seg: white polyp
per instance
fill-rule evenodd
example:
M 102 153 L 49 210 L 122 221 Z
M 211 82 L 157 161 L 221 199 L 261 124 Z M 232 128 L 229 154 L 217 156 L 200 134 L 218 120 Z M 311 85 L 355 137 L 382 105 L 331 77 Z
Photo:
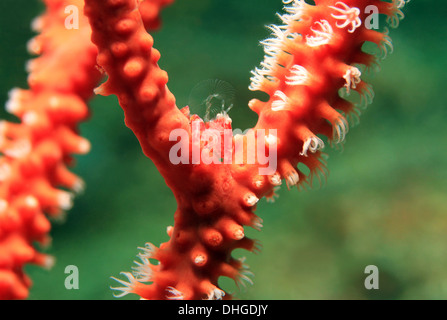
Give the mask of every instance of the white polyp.
M 276 145 L 278 141 L 278 138 L 274 135 L 270 134 L 266 136 L 265 137 L 265 141 L 268 145 L 273 146 L 271 145 Z
M 154 245 L 150 243 L 146 243 L 145 246 L 146 247 L 138 247 L 142 252 L 139 253 L 139 256 L 147 259 L 152 258 L 157 249 Z
M 314 47 L 328 44 L 331 40 L 333 36 L 333 29 L 329 22 L 326 20 L 320 20 L 322 21 L 318 21 L 314 24 L 316 24 L 321 28 L 321 32 L 320 30 L 313 29 L 311 26 L 311 30 L 314 32 L 315 36 L 307 36 L 306 39 L 307 46 Z
M 7 112 L 13 114 L 19 110 L 20 106 L 20 103 L 19 105 L 18 101 L 10 99 L 10 100 L 7 101 L 5 105 L 5 108 Z
M 49 100 L 49 107 L 54 108 L 56 108 L 60 106 L 60 99 L 56 96 L 52 96 Z
M 206 261 L 206 257 L 204 255 L 200 254 L 196 255 L 194 259 L 194 263 L 197 265 L 201 265 Z
M 256 179 L 253 183 L 256 188 L 261 188 L 263 185 L 263 180 L 259 179 Z
M 234 239 L 236 240 L 240 240 L 244 238 L 245 236 L 243 228 L 238 228 L 238 229 L 234 231 L 233 236 Z
M 272 185 L 276 186 L 280 186 L 282 184 L 281 177 L 279 173 L 275 173 L 274 175 L 270 176 L 269 175 L 269 180 Z
M 21 139 L 21 140 L 16 141 L 11 147 L 4 150 L 4 154 L 12 158 L 19 159 L 25 157 L 30 153 L 32 148 L 31 143 L 29 140 L 25 139 Z
M 381 43 L 378 45 L 382 59 L 386 58 L 386 57 L 388 54 L 393 52 L 393 46 L 391 38 L 388 36 L 389 32 L 388 28 L 385 27 L 383 32 L 385 36 Z
M 210 291 L 207 296 L 207 300 L 223 300 L 221 299 L 225 296 L 225 292 L 224 291 L 220 289 L 215 287 L 214 289 L 210 290 Z
M 67 211 L 71 209 L 73 205 L 73 194 L 65 191 L 59 191 L 58 196 L 58 204 L 61 209 Z
M 261 62 L 262 69 L 258 69 L 258 72 L 261 76 L 265 77 L 266 76 L 273 76 L 273 68 L 274 68 L 270 61 L 265 61 Z
M 0 214 L 4 213 L 7 210 L 8 206 L 8 202 L 4 199 L 0 199 Z
M 235 279 L 236 285 L 239 287 L 241 285 L 244 287 L 246 287 L 245 282 L 250 283 L 248 284 L 253 285 L 253 280 L 249 277 L 253 277 L 254 275 L 251 271 L 247 270 L 242 270 L 239 274 L 237 278 Z
M 393 43 L 389 35 L 389 31 L 387 27 L 385 27 L 384 26 L 383 31 L 384 36 L 382 42 L 378 43 L 377 45 L 379 49 L 379 58 L 384 59 L 386 58 L 389 53 L 393 53 L 394 48 L 393 47 Z
M 274 203 L 279 196 L 276 192 L 281 188 L 278 186 L 277 186 L 272 189 L 274 190 L 272 190 L 270 195 L 266 195 L 266 201 L 269 203 Z
M 262 69 L 257 69 L 257 74 L 258 72 L 261 76 L 265 76 L 272 75 L 272 71 L 273 65 L 272 66 L 271 61 L 264 61 L 262 62 L 261 63 Z
M 280 15 L 281 20 L 286 24 L 290 24 L 291 22 L 300 20 L 304 12 L 305 7 L 306 3 L 304 0 L 285 0 L 287 1 L 282 0 L 284 4 L 291 4 L 291 6 L 284 6 L 284 10 L 289 14 Z
M 262 218 L 258 217 L 256 217 L 252 220 L 251 227 L 252 227 L 256 230 L 260 231 L 263 226 L 263 222 Z
M 35 33 L 40 33 L 42 31 L 43 27 L 43 19 L 41 17 L 37 17 L 33 19 L 31 23 L 31 27 L 32 31 L 37 32 Z
M 280 49 L 283 45 L 283 40 L 276 38 L 268 38 L 260 42 L 266 49 L 264 49 L 266 53 L 273 53 L 272 56 L 274 56 L 278 53 Z
M 262 64 L 260 65 L 266 65 L 270 67 L 271 68 L 273 68 L 278 65 L 277 60 L 277 53 L 273 52 L 269 52 L 270 54 L 267 53 L 264 57 L 264 61 L 260 63 Z
M 78 178 L 75 182 L 72 187 L 72 190 L 77 194 L 78 194 L 82 193 L 85 189 L 85 182 L 80 178 Z
M 264 45 L 264 54 L 265 52 L 264 60 L 267 60 L 276 61 L 279 53 L 283 51 L 282 50 L 280 46 L 274 46 Z
M 139 256 L 141 262 L 135 261 L 133 262 L 137 265 L 132 267 L 133 271 L 132 273 L 137 280 L 141 282 L 146 282 L 151 281 L 152 277 L 152 270 L 151 265 L 148 259 L 143 257 Z
M 278 111 L 286 109 L 289 105 L 289 99 L 285 93 L 279 90 L 277 90 L 274 95 L 277 99 L 272 102 L 271 109 L 274 111 Z
M 100 86 L 99 86 L 95 88 L 94 89 L 93 91 L 95 95 L 106 95 L 106 91 L 103 85 L 102 85 Z
M 47 270 L 51 270 L 55 264 L 55 260 L 54 256 L 49 255 L 45 255 L 44 260 L 42 267 Z
M 285 178 L 288 189 L 289 188 L 296 185 L 299 181 L 299 177 L 298 173 L 294 170 L 292 171 L 291 171 L 286 174 L 285 173 Z
M 287 26 L 280 26 L 274 24 L 267 26 L 267 28 L 272 31 L 272 35 L 276 37 L 277 39 L 282 41 L 283 40 L 287 37 L 288 33 L 287 30 Z M 273 37 L 272 39 L 274 39 Z
M 356 106 L 353 110 L 346 115 L 347 120 L 349 125 L 353 127 L 354 126 L 358 125 L 360 123 L 360 119 L 361 113 L 360 108 L 359 108 Z
M 347 94 L 350 94 L 350 90 L 352 89 L 356 89 L 356 86 L 360 83 L 361 79 L 361 72 L 358 68 L 351 66 L 349 66 L 344 76 L 342 77 L 344 78 L 346 82 L 344 86 L 346 88 Z
M 263 40 L 259 43 L 266 47 L 271 48 L 280 48 L 282 45 L 282 40 L 277 38 L 268 38 Z M 275 50 L 274 52 L 279 52 Z
M 283 42 L 288 39 L 289 40 L 295 40 L 298 35 L 299 37 L 299 33 L 293 33 L 288 29 L 288 25 L 280 25 L 280 26 L 272 24 L 272 25 L 266 27 L 269 28 L 272 32 L 272 36 L 276 37 L 276 39 L 277 39 L 279 44 Z M 275 38 L 271 38 L 271 39 L 275 39 Z M 273 42 L 276 43 L 276 41 Z M 263 42 L 260 43 L 263 44 Z
M 232 119 L 231 118 L 228 114 L 228 111 L 231 109 L 227 109 L 217 114 L 215 118 L 217 120 L 221 120 L 223 119 L 225 124 L 230 124 L 232 123 Z
M 31 38 L 27 43 L 27 49 L 30 54 L 37 55 L 41 54 L 42 48 L 42 43 L 39 39 L 35 38 Z
M 372 87 L 369 83 L 368 85 L 366 85 L 364 89 L 363 89 L 359 92 L 360 96 L 360 100 L 359 107 L 364 108 L 365 108 L 370 104 L 372 103 L 374 96 L 374 92 Z
M 25 66 L 25 71 L 28 73 L 32 73 L 34 71 L 35 67 L 36 64 L 35 64 L 34 60 L 30 59 L 31 60 L 26 61 Z
M 288 24 L 292 23 L 290 22 L 294 20 L 290 17 L 292 16 L 288 14 L 281 14 L 277 13 L 277 15 L 281 20 L 283 23 Z
M 406 4 L 407 3 L 411 1 L 409 0 L 395 0 L 393 1 L 395 5 L 398 9 L 399 9 L 403 8 Z
M 255 195 L 252 193 L 247 193 L 244 197 L 244 203 L 248 206 L 254 206 L 259 200 L 259 198 Z
M 399 0 L 394 0 L 393 2 L 395 9 L 396 7 L 394 14 L 390 16 L 388 16 L 386 20 L 389 25 L 393 28 L 397 28 L 399 24 L 400 20 L 402 20 L 405 16 L 401 10 L 400 9 L 409 1 Z
M 279 47 L 276 47 L 264 45 L 263 48 L 265 54 L 264 57 L 264 61 L 268 60 L 272 61 L 276 61 L 277 59 L 278 54 L 282 51 L 281 50 Z
M 271 71 L 272 70 L 255 68 L 256 69 L 251 71 L 251 72 L 253 76 L 250 78 L 251 82 L 249 89 L 252 91 L 256 91 L 261 89 L 262 84 L 266 79 L 269 80 L 274 80 L 274 76 L 270 75 Z
M 38 117 L 39 119 L 37 112 L 33 111 L 29 111 L 25 113 L 22 118 L 23 123 L 27 124 L 28 125 L 32 125 L 38 122 Z
M 253 75 L 250 79 L 251 82 L 249 86 L 249 90 L 254 91 L 256 91 L 260 89 L 263 79 L 263 77 L 256 72 L 256 69 L 251 71 L 252 75 Z
M 167 291 L 169 295 L 166 295 L 166 298 L 169 300 L 183 300 L 184 298 L 184 296 L 182 292 L 181 292 L 175 288 L 171 286 L 167 286 L 169 287 L 166 287 L 166 291 Z
M 319 138 L 315 136 L 309 138 L 304 142 L 303 147 L 303 149 L 300 155 L 308 157 L 307 152 L 309 151 L 313 153 L 314 153 L 324 148 L 324 142 Z
M 37 199 L 33 196 L 30 195 L 26 197 L 25 200 L 26 205 L 31 208 L 34 208 L 38 207 L 39 203 Z
M 131 273 L 127 272 L 123 272 L 119 273 L 127 277 L 128 281 L 129 282 L 127 282 L 123 280 L 112 277 L 111 278 L 116 281 L 123 285 L 125 287 L 111 287 L 112 290 L 120 291 L 122 292 L 118 294 L 114 294 L 115 297 L 118 298 L 122 297 L 130 293 L 132 293 L 135 286 L 138 281 L 135 278 Z
M 343 20 L 342 24 L 336 23 L 336 26 L 341 29 L 351 25 L 350 29 L 348 29 L 348 32 L 353 33 L 357 28 L 361 26 L 362 22 L 360 18 L 359 19 L 360 13 L 360 9 L 355 7 L 351 7 L 347 6 L 344 2 L 338 1 L 335 6 L 330 6 L 328 7 L 336 11 L 341 14 L 331 14 L 332 17 L 338 20 Z M 339 4 L 342 8 L 337 7 Z
M 291 85 L 307 85 L 309 82 L 310 74 L 307 70 L 307 69 L 302 66 L 298 65 L 294 65 L 294 66 L 290 68 L 291 75 L 290 76 L 286 76 L 286 80 L 287 78 L 286 84 Z
M 91 149 L 91 145 L 89 141 L 86 139 L 81 139 L 78 145 L 78 151 L 83 154 L 84 154 L 88 153 Z
M 7 163 L 1 163 L 0 166 L 0 182 L 5 181 L 11 176 L 12 171 L 11 166 Z
M 168 226 L 166 230 L 167 233 L 170 238 L 174 229 L 174 227 L 172 226 Z

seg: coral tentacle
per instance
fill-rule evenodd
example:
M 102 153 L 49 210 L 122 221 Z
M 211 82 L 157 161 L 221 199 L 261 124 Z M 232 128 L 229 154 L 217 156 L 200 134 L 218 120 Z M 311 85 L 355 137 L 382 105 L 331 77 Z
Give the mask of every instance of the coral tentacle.
M 23 269 L 26 264 L 36 264 L 49 268 L 53 263 L 53 258 L 40 253 L 33 246 L 36 241 L 44 245 L 50 242 L 49 232 L 51 227 L 48 217 L 59 217 L 72 207 L 73 194 L 82 191 L 84 185 L 83 180 L 67 169 L 73 162 L 73 154 L 86 154 L 90 149 L 90 142 L 78 134 L 78 124 L 87 118 L 89 113 L 86 103 L 101 75 L 96 66 L 97 48 L 89 41 L 90 27 L 86 18 L 80 15 L 79 29 L 70 29 L 66 27 L 66 7 L 73 6 L 82 12 L 83 0 L 46 0 L 47 11 L 33 22 L 33 27 L 41 33 L 30 41 L 28 47 L 31 53 L 39 56 L 28 63 L 28 90 L 13 89 L 5 108 L 21 121 L 17 123 L 1 121 L 0 134 L 0 299 L 23 299 L 27 297 L 31 281 L 25 274 Z
M 109 76 L 108 80 L 96 93 L 116 95 L 124 112 L 127 126 L 135 133 L 145 154 L 152 159 L 176 197 L 178 207 L 175 216 L 175 225 L 168 228 L 169 240 L 158 248 L 149 245 L 133 274 L 125 273 L 129 281 L 119 281 L 125 287 L 118 287 L 120 295 L 134 293 L 145 299 L 228 299 L 232 296 L 218 287 L 218 279 L 222 276 L 232 278 L 238 287 L 251 282 L 250 273 L 243 262 L 230 256 L 235 248 L 242 248 L 256 252 L 259 247 L 258 242 L 246 237 L 244 227 L 249 226 L 259 230 L 263 222 L 255 213 L 257 203 L 263 196 L 273 200 L 277 187 L 285 180 L 287 187 L 312 185 L 315 177 L 321 181 L 327 174 L 323 136 L 332 145 L 342 145 L 349 129 L 348 119 L 359 115 L 354 102 L 342 98 L 341 93 L 359 92 L 363 104 L 371 103 L 372 89 L 363 80 L 358 64 L 370 66 L 376 61 L 361 50 L 363 44 L 372 39 L 383 48 L 392 46 L 389 38 L 378 31 L 366 29 L 364 9 L 369 5 L 376 5 L 381 13 L 389 16 L 393 25 L 398 18 L 403 1 L 390 3 L 377 0 L 316 0 L 313 6 L 302 0 L 284 0 L 286 13 L 280 16 L 283 25 L 269 27 L 272 37 L 262 41 L 266 55 L 261 67 L 254 69 L 250 89 L 263 91 L 269 95 L 268 101 L 251 100 L 248 106 L 260 116 L 256 126 L 245 134 L 230 136 L 226 151 L 215 147 L 216 141 L 225 141 L 227 130 L 231 130 L 231 120 L 224 110 L 213 119 L 203 121 L 198 115 L 191 115 L 188 108 L 178 110 L 174 97 L 167 87 L 168 76 L 158 65 L 160 54 L 153 46 L 153 38 L 145 32 L 137 0 L 86 0 L 86 13 L 92 26 L 92 39 L 99 49 L 98 62 Z M 255 151 L 258 146 L 264 151 L 274 152 L 274 162 L 267 166 Z M 300 162 L 310 170 L 307 175 L 298 169 Z M 195 159 L 194 150 L 203 157 Z M 152 265 L 149 258 L 159 263 Z

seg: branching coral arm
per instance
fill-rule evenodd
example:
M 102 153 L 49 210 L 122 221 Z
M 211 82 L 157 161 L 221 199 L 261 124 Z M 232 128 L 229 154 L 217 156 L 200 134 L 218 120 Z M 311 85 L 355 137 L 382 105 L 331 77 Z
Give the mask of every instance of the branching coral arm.
M 231 120 L 225 115 L 206 125 L 198 116 L 190 116 L 187 108 L 178 111 L 173 95 L 166 88 L 167 74 L 156 65 L 160 55 L 152 46 L 152 37 L 145 32 L 137 9 L 137 2 L 132 0 L 120 1 L 101 1 L 87 0 L 85 11 L 90 20 L 93 32 L 92 39 L 99 47 L 98 61 L 110 77 L 108 81 L 96 91 L 102 94 L 116 94 L 125 113 L 126 123 L 136 135 L 146 155 L 153 160 L 173 191 L 178 203 L 178 209 L 175 215 L 175 226 L 167 229 L 171 240 L 157 248 L 149 243 L 140 256 L 142 263 L 138 264 L 134 274 L 124 273 L 129 280 L 121 283 L 126 285 L 118 288 L 123 294 L 133 292 L 146 299 L 186 299 L 221 298 L 225 293 L 217 287 L 217 279 L 222 275 L 230 277 L 239 283 L 248 279 L 248 272 L 242 262 L 231 258 L 230 253 L 235 248 L 240 247 L 252 250 L 258 250 L 256 243 L 244 236 L 242 224 L 251 224 L 259 228 L 260 224 L 250 210 L 258 200 L 245 186 L 238 186 L 233 177 L 229 166 L 195 164 L 190 154 L 186 164 L 174 164 L 169 157 L 171 149 L 177 142 L 170 139 L 171 132 L 181 130 L 187 134 L 187 148 L 192 147 L 190 141 L 195 134 L 200 134 L 208 126 L 213 126 L 217 129 L 231 128 Z M 149 259 L 160 260 L 160 265 L 149 265 Z M 222 202 L 227 196 L 230 200 L 238 198 L 237 202 Z M 205 146 L 199 142 L 198 148 L 202 151 Z M 141 282 L 153 282 L 148 285 Z
M 364 22 L 368 14 L 365 9 L 369 6 L 378 8 L 378 13 L 387 15 L 394 27 L 398 24 L 392 19 L 404 17 L 400 9 L 404 4 L 403 0 L 390 3 L 376 0 L 370 1 L 343 1 L 317 0 L 314 5 L 307 4 L 304 0 L 283 1 L 289 5 L 285 7 L 286 14 L 280 15 L 283 25 L 272 27 L 272 37 L 263 41 L 266 56 L 262 63 L 263 69 L 256 69 L 253 73 L 250 89 L 264 91 L 271 97 L 266 103 L 254 99 L 248 104 L 259 116 L 259 120 L 255 128 L 286 128 L 278 132 L 278 167 L 280 176 L 285 179 L 287 186 L 311 184 L 317 177 L 320 181 L 326 174 L 325 162 L 321 151 L 324 146 L 321 136 L 327 136 L 330 145 L 337 145 L 343 143 L 349 128 L 349 123 L 357 119 L 362 108 L 371 103 L 373 94 L 371 86 L 362 79 L 362 71 L 378 64 L 377 56 L 362 51 L 362 47 L 365 42 L 375 43 L 381 53 L 392 49 L 391 40 L 387 34 L 387 28 L 383 33 L 376 30 L 368 29 Z M 299 163 L 304 164 L 310 171 L 308 176 L 296 168 Z
M 6 106 L 7 110 L 19 118 L 20 123 L 2 121 L 0 127 L 0 299 L 22 299 L 27 297 L 31 282 L 23 272 L 23 265 L 30 263 L 38 264 L 47 267 L 51 266 L 53 258 L 37 252 L 33 247 L 33 242 L 48 243 L 50 226 L 47 216 L 59 217 L 71 207 L 72 193 L 64 190 L 79 192 L 84 188 L 83 180 L 70 172 L 68 166 L 73 165 L 72 154 L 88 152 L 90 145 L 88 141 L 78 135 L 77 125 L 87 118 L 89 112 L 86 103 L 102 76 L 96 65 L 97 47 L 91 43 L 91 28 L 83 12 L 84 0 L 44 0 L 47 11 L 33 22 L 33 28 L 40 34 L 29 42 L 29 52 L 40 56 L 27 64 L 30 74 L 28 80 L 30 90 L 13 89 Z M 140 7 L 146 29 L 156 29 L 160 23 L 159 15 L 161 8 L 169 4 L 172 0 L 144 0 Z
M 86 101 L 92 94 L 92 90 L 101 77 L 100 72 L 95 68 L 97 49 L 89 40 L 90 34 L 90 27 L 85 17 L 80 16 L 79 29 L 66 28 L 67 10 L 70 6 L 82 10 L 83 0 L 45 0 L 47 11 L 33 22 L 33 26 L 40 34 L 29 42 L 29 51 L 40 56 L 28 63 L 29 76 L 28 80 L 29 90 L 12 89 L 6 109 L 20 119 L 20 123 L 1 121 L 0 129 L 0 299 L 22 299 L 27 297 L 31 282 L 24 273 L 23 268 L 25 264 L 32 263 L 50 267 L 53 259 L 38 252 L 32 245 L 36 241 L 45 244 L 49 242 L 50 223 L 46 216 L 59 217 L 72 206 L 72 193 L 66 190 L 77 192 L 83 190 L 83 181 L 69 170 L 68 166 L 72 164 L 72 154 L 85 154 L 90 148 L 90 142 L 78 135 L 78 124 L 89 116 Z
M 125 114 L 125 123 L 136 135 L 142 147 L 144 153 L 163 169 L 165 164 L 169 163 L 168 152 L 173 143 L 169 141 L 169 133 L 176 128 L 182 128 L 187 129 L 189 126 L 187 118 L 178 109 L 175 104 L 175 98 L 166 86 L 168 79 L 167 73 L 158 67 L 159 51 L 152 47 L 153 39 L 145 30 L 144 25 L 137 7 L 137 1 L 86 1 L 85 13 L 89 17 L 93 32 L 92 41 L 99 47 L 98 63 L 107 73 L 110 78 L 95 91 L 103 95 L 116 94 Z

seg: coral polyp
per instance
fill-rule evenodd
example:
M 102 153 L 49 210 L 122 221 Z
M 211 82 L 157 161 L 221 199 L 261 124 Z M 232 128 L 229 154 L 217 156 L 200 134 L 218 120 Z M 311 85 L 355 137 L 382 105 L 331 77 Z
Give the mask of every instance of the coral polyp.
M 158 65 L 162 56 L 149 32 L 160 26 L 160 10 L 173 0 L 84 0 L 64 0 L 45 0 L 47 12 L 32 24 L 40 34 L 27 45 L 32 53 L 40 56 L 28 63 L 28 90 L 12 89 L 6 109 L 19 119 L 19 123 L 1 122 L 0 128 L 0 299 L 25 299 L 32 281 L 24 274 L 24 266 L 32 262 L 49 268 L 53 260 L 35 249 L 33 242 L 48 243 L 51 225 L 48 218 L 60 216 L 72 207 L 73 195 L 83 190 L 83 180 L 70 171 L 74 154 L 87 154 L 90 149 L 90 142 L 79 134 L 79 124 L 89 116 L 87 103 L 93 94 L 106 96 L 115 95 L 124 113 L 125 124 L 135 135 L 145 156 L 151 159 L 173 194 L 177 204 L 173 225 L 167 228 L 168 241 L 156 246 L 149 241 L 141 248 L 131 272 L 121 272 L 124 279 L 114 278 L 118 284 L 112 288 L 116 297 L 134 294 L 144 300 L 210 300 L 231 299 L 234 295 L 218 284 L 221 277 L 231 278 L 239 288 L 253 283 L 253 275 L 244 259 L 232 256 L 237 248 L 258 254 L 261 247 L 260 242 L 247 236 L 248 227 L 260 231 L 264 220 L 256 213 L 259 200 L 275 201 L 280 186 L 301 189 L 326 181 L 328 171 L 324 149 L 343 145 L 350 128 L 373 98 L 372 86 L 364 79 L 365 72 L 376 67 L 393 47 L 387 28 L 375 29 L 367 22 L 374 13 L 385 15 L 391 27 L 397 27 L 403 16 L 401 9 L 409 1 L 353 0 L 315 0 L 313 4 L 302 0 L 283 0 L 284 10 L 278 15 L 279 23 L 267 27 L 271 35 L 261 42 L 265 55 L 259 66 L 252 69 L 249 90 L 263 94 L 265 99 L 251 99 L 247 105 L 257 116 L 256 125 L 242 133 L 234 132 L 229 110 L 233 108 L 233 90 L 224 81 L 212 80 L 211 92 L 198 99 L 197 106 L 177 106 L 176 98 L 168 87 L 169 74 Z M 67 7 L 79 10 L 79 27 L 67 28 Z M 366 42 L 376 44 L 379 55 L 362 50 Z M 195 112 L 204 107 L 202 116 Z M 103 76 L 108 79 L 99 85 Z
M 109 76 L 98 92 L 105 95 L 116 94 L 125 113 L 127 126 L 132 129 L 139 140 L 145 154 L 152 159 L 176 197 L 178 207 L 175 216 L 175 225 L 169 231 L 170 240 L 156 248 L 150 245 L 150 258 L 159 262 L 151 264 L 146 255 L 139 264 L 135 273 L 123 273 L 129 281 L 119 281 L 125 287 L 116 287 L 120 295 L 134 293 L 145 299 L 176 299 L 231 298 L 230 294 L 218 287 L 218 279 L 223 276 L 231 278 L 238 286 L 251 281 L 247 265 L 232 257 L 232 251 L 237 248 L 256 251 L 256 241 L 245 237 L 244 226 L 259 228 L 260 219 L 255 213 L 258 200 L 270 196 L 283 179 L 288 188 L 312 183 L 314 177 L 324 175 L 326 171 L 322 150 L 325 144 L 319 136 L 326 136 L 330 145 L 343 143 L 349 127 L 347 118 L 357 111 L 356 103 L 342 98 L 339 93 L 342 88 L 349 94 L 351 90 L 366 95 L 368 86 L 361 78 L 361 72 L 355 65 L 371 66 L 376 61 L 375 57 L 361 50 L 362 45 L 372 37 L 385 39 L 381 32 L 367 29 L 361 22 L 366 18 L 365 8 L 370 5 L 378 6 L 380 13 L 393 17 L 400 9 L 400 2 L 387 3 L 382 1 L 315 1 L 315 6 L 302 1 L 284 1 L 286 13 L 279 16 L 284 24 L 270 26 L 272 37 L 262 41 L 266 55 L 261 67 L 254 70 L 250 89 L 263 91 L 271 97 L 268 101 L 252 100 L 248 106 L 260 116 L 253 130 L 257 144 L 262 141 L 265 148 L 273 146 L 276 152 L 274 172 L 259 176 L 260 163 L 237 163 L 193 163 L 192 159 L 172 163 L 168 156 L 175 143 L 169 134 L 174 130 L 182 130 L 190 137 L 191 145 L 185 148 L 194 148 L 193 124 L 198 122 L 202 132 L 210 128 L 220 130 L 231 129 L 231 121 L 228 116 L 205 121 L 185 110 L 177 108 L 174 96 L 167 87 L 168 75 L 157 65 L 161 54 L 153 46 L 153 38 L 146 33 L 141 19 L 136 10 L 137 3 L 131 0 L 98 2 L 94 0 L 86 0 L 86 13 L 90 20 L 93 32 L 92 40 L 99 48 L 98 62 Z M 248 135 L 233 136 L 229 150 L 233 150 L 238 141 L 242 141 L 244 150 L 254 150 Z M 119 43 L 126 49 L 124 54 L 115 54 L 113 48 Z M 301 163 L 310 170 L 307 175 L 296 167 Z M 206 142 L 199 146 L 206 149 Z M 141 270 L 145 270 L 141 279 Z

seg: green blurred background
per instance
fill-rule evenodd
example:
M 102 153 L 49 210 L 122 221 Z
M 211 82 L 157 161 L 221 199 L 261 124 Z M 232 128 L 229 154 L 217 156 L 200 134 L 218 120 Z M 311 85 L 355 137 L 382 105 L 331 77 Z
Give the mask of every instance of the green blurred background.
M 447 42 L 446 3 L 438 0 L 413 0 L 405 9 L 406 17 L 397 30 L 391 30 L 395 51 L 382 63 L 382 71 L 370 77 L 375 91 L 375 100 L 364 113 L 359 126 L 350 129 L 344 151 L 328 150 L 330 175 L 325 186 L 302 192 L 283 188 L 276 203 L 259 202 L 257 214 L 265 220 L 262 232 L 248 230 L 247 234 L 260 240 L 264 250 L 258 255 L 237 251 L 234 256 L 245 256 L 254 274 L 254 283 L 236 295 L 241 299 L 447 299 L 447 115 L 446 64 Z M 174 198 L 152 163 L 144 156 L 134 135 L 123 123 L 123 114 L 114 97 L 97 97 L 91 102 L 92 118 L 81 126 L 83 135 L 92 141 L 91 154 L 79 157 L 74 171 L 86 180 L 86 192 L 77 198 L 64 223 L 55 222 L 52 232 L 53 244 L 46 252 L 56 257 L 56 265 L 50 272 L 31 265 L 26 268 L 34 283 L 29 299 L 114 299 L 109 287 L 117 284 L 109 278 L 130 269 L 140 246 L 149 241 L 157 245 L 167 240 L 166 227 L 173 224 L 173 214 L 176 208 Z M 259 65 L 264 53 L 258 42 L 269 35 L 264 25 L 279 22 L 274 14 L 282 9 L 281 0 L 179 0 L 163 12 L 163 28 L 154 35 L 157 48 L 163 53 L 159 65 L 171 75 L 168 85 L 176 96 L 178 107 L 188 104 L 190 93 L 196 84 L 205 79 L 220 79 L 229 82 L 236 90 L 235 106 L 230 113 L 235 128 L 245 129 L 255 124 L 256 116 L 247 108 L 247 102 L 257 95 L 248 90 L 250 70 Z M 2 0 L 0 4 L 0 103 L 4 104 L 11 87 L 27 87 L 24 66 L 27 59 L 26 42 L 33 36 L 29 23 L 43 8 L 38 0 Z M 366 290 L 364 269 L 367 265 L 377 265 L 380 273 L 380 290 Z M 80 273 L 80 290 L 65 290 L 66 265 L 77 265 Z M 230 280 L 222 279 L 222 285 L 230 291 L 236 289 Z M 11 118 L 2 111 L 2 118 Z

